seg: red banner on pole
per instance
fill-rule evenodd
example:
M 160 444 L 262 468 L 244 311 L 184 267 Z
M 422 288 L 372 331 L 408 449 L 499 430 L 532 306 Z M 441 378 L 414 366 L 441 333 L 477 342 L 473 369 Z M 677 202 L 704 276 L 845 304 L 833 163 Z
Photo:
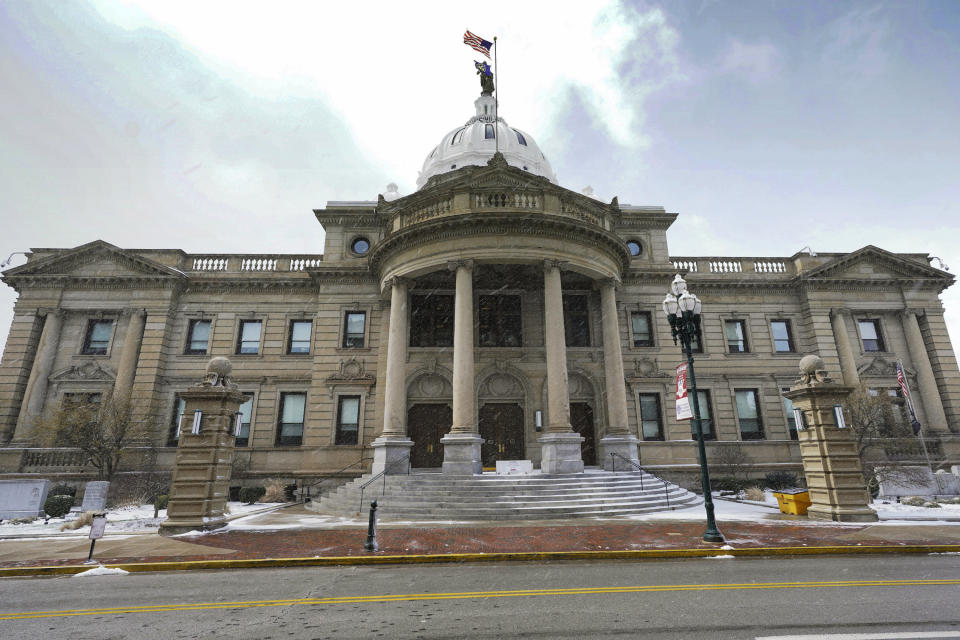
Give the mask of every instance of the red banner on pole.
M 678 420 L 690 420 L 693 416 L 688 396 L 687 381 L 687 363 L 676 366 L 676 412 Z

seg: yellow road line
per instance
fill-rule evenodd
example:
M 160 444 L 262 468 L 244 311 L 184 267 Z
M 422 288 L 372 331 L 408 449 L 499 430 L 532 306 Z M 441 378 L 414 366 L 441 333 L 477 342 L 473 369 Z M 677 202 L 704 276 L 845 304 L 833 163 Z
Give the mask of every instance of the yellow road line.
M 302 605 L 331 605 L 440 600 L 581 595 L 755 589 L 836 588 L 850 588 L 884 586 L 898 587 L 909 586 L 960 586 L 960 579 L 899 579 L 895 580 L 865 580 L 707 584 L 653 585 L 614 587 L 582 587 L 460 592 L 342 596 L 332 597 L 177 604 L 138 605 L 94 609 L 81 609 L 8 613 L 0 614 L 0 621 L 11 620 L 134 613 L 147 613 Z

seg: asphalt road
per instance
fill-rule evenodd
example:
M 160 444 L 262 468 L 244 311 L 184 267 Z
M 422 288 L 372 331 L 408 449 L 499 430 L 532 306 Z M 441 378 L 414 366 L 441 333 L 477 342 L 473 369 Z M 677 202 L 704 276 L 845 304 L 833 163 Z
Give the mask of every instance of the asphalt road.
M 828 638 L 836 640 L 931 638 L 960 638 L 960 555 L 709 559 L 688 560 L 391 566 L 183 572 L 89 577 L 13 578 L 0 580 L 0 639 L 215 638 L 299 639 L 304 638 L 668 638 L 672 639 L 727 638 Z

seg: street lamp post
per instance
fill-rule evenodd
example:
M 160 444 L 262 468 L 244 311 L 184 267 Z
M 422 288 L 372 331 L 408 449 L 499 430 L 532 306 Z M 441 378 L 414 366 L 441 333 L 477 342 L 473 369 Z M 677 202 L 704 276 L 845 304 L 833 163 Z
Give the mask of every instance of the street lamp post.
M 689 386 L 693 399 L 692 419 L 698 447 L 702 485 L 707 522 L 707 528 L 702 538 L 708 542 L 724 542 L 723 536 L 716 527 L 709 474 L 700 416 L 699 401 L 696 384 L 691 343 L 699 334 L 701 319 L 701 301 L 694 295 L 688 292 L 685 280 L 678 273 L 671 285 L 671 292 L 667 294 L 663 302 L 663 309 L 670 323 L 674 344 L 679 339 L 687 359 L 689 382 Z

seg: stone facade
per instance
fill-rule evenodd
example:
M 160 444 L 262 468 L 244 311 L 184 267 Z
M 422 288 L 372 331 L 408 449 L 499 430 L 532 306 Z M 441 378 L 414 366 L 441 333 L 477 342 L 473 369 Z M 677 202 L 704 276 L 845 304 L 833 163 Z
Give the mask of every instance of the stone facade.
M 69 395 L 129 388 L 136 410 L 155 425 L 161 464 L 173 466 L 178 395 L 199 377 L 211 356 L 228 356 L 240 391 L 251 395 L 246 442 L 236 450 L 251 477 L 313 478 L 349 467 L 381 470 L 409 454 L 414 466 L 441 466 L 460 474 L 499 459 L 529 459 L 561 472 L 575 472 L 578 464 L 605 465 L 611 451 L 662 470 L 688 471 L 697 463 L 689 424 L 674 419 L 672 369 L 683 359 L 659 305 L 678 271 L 703 301 L 702 353 L 695 355 L 698 386 L 707 393 L 714 441 L 710 450 L 740 443 L 759 472 L 782 468 L 800 470 L 800 455 L 781 392 L 792 384 L 800 356 L 817 353 L 837 380 L 882 389 L 896 388 L 895 361 L 903 361 L 929 443 L 937 440 L 945 458 L 960 463 L 960 376 L 938 296 L 954 277 L 930 266 L 927 254 L 894 254 L 870 245 L 853 252 L 781 257 L 679 257 L 668 254 L 667 231 L 678 215 L 659 208 L 602 203 L 507 164 L 496 155 L 487 166 L 466 166 L 431 178 L 417 193 L 390 201 L 332 202 L 314 214 L 327 233 L 322 255 L 190 255 L 181 251 L 121 249 L 100 240 L 71 249 L 33 249 L 26 264 L 4 272 L 3 281 L 20 293 L 0 369 L 0 474 L 83 473 L 82 463 L 68 452 L 38 448 L 31 421 Z M 754 398 L 757 415 L 741 415 Z

